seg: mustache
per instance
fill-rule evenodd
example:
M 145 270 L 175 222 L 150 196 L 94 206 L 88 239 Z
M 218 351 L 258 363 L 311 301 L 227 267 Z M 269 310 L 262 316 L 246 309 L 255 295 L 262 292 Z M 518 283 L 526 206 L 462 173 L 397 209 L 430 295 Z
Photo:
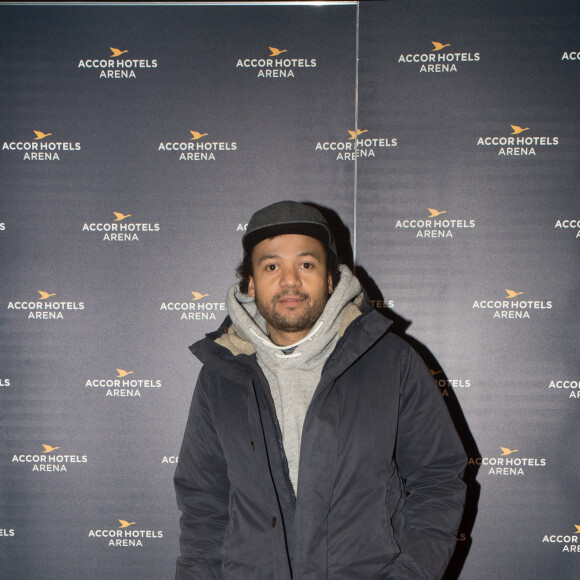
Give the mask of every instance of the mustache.
M 301 292 L 294 290 L 286 290 L 273 296 L 272 302 L 276 302 L 286 297 L 297 297 L 304 300 L 308 300 L 310 298 L 309 294 Z

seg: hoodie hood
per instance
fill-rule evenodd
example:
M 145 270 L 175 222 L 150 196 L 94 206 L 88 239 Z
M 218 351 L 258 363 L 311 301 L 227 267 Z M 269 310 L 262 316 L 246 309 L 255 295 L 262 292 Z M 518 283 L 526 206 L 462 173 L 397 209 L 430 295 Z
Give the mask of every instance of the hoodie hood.
M 235 284 L 230 287 L 226 301 L 228 312 L 233 325 L 225 330 L 223 335 L 216 339 L 217 343 L 229 349 L 234 355 L 258 353 L 258 358 L 267 357 L 276 367 L 283 363 L 287 365 L 290 360 L 299 358 L 301 368 L 310 359 L 326 349 L 329 344 L 342 335 L 350 323 L 361 314 L 358 306 L 362 303 L 363 297 L 360 283 L 347 266 L 340 265 L 341 278 L 325 307 L 323 312 L 306 337 L 294 344 L 282 347 L 273 343 L 269 337 L 267 323 L 258 310 L 253 297 L 240 292 L 239 285 Z M 292 351 L 291 355 L 285 355 L 281 351 Z

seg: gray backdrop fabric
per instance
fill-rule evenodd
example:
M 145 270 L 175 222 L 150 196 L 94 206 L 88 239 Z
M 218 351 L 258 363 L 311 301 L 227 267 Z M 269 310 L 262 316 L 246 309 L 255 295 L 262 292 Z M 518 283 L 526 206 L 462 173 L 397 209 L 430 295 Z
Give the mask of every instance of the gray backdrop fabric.
M 0 6 L 0 325 L 0 570 L 6 579 L 172 579 L 178 548 L 178 516 L 171 481 L 199 365 L 186 347 L 216 328 L 226 315 L 224 299 L 241 256 L 241 237 L 250 214 L 264 205 L 287 198 L 317 203 L 335 224 L 343 257 L 355 267 L 377 309 L 395 321 L 394 330 L 419 349 L 439 386 L 468 451 L 468 505 L 446 580 L 577 578 L 580 513 L 576 491 L 579 469 L 575 431 L 578 415 L 578 248 L 580 217 L 578 198 L 580 53 L 578 44 L 579 12 L 575 1 L 389 1 L 324 5 L 47 5 Z

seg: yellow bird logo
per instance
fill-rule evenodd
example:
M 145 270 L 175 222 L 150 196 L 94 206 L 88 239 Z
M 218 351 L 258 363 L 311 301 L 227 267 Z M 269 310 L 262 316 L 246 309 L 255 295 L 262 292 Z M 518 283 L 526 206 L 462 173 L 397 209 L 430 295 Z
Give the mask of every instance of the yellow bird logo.
M 118 373 L 117 377 L 120 378 L 121 378 L 134 373 L 134 371 L 126 371 L 122 369 L 116 368 L 116 370 Z
M 363 133 L 368 132 L 368 130 L 363 130 L 357 129 L 356 131 L 352 130 L 348 130 L 348 133 L 351 135 L 348 140 L 353 140 L 359 135 Z
M 192 138 L 189 140 L 195 140 L 199 139 L 204 136 L 206 136 L 209 134 L 207 133 L 201 133 L 197 131 L 190 130 L 191 135 L 192 133 Z
M 41 445 L 44 447 L 44 451 L 41 453 L 49 453 L 60 448 L 61 447 L 54 447 L 50 445 L 44 444 Z
M 128 52 L 128 50 L 120 50 L 116 48 L 110 47 L 111 52 L 112 52 L 111 56 L 113 57 L 117 57 L 120 56 L 120 55 Z
M 500 455 L 503 456 L 509 455 L 518 451 L 516 448 L 516 450 L 512 450 L 508 448 L 499 446 L 502 452 Z
M 270 56 L 274 57 L 279 55 L 282 53 L 287 52 L 287 49 L 280 50 L 274 47 L 268 47 L 271 52 Z
M 205 297 L 209 296 L 209 294 L 202 294 L 198 292 L 192 291 L 193 298 L 191 299 L 194 300 L 198 300 Z
M 517 292 L 514 291 L 509 289 L 505 289 L 505 290 L 507 294 L 506 298 L 510 299 L 515 297 L 524 293 L 523 291 Z
M 576 525 L 575 523 L 576 531 L 574 533 L 580 534 L 580 525 Z
M 136 524 L 136 522 L 129 522 L 125 520 L 119 519 L 120 524 L 119 528 L 125 528 Z
M 38 290 L 40 297 L 41 300 L 44 300 L 48 298 L 57 295 L 54 293 L 49 293 L 39 290 Z
M 429 208 L 428 209 L 428 210 L 430 213 L 429 217 L 433 218 L 445 213 L 447 213 L 446 210 L 440 211 L 435 209 Z
M 125 214 L 118 212 L 113 212 L 116 217 L 114 221 L 121 221 L 129 217 L 132 217 L 131 214 Z
M 441 373 L 443 372 L 441 370 L 437 371 L 433 370 L 435 369 L 430 369 L 430 371 L 433 377 L 434 376 Z
M 512 125 L 511 124 L 511 128 L 513 129 L 512 135 L 518 134 L 524 131 L 526 131 L 530 129 L 528 128 L 523 128 L 518 126 Z
M 434 41 L 432 41 L 432 43 L 434 47 L 432 50 L 433 51 L 438 51 L 443 49 L 443 48 L 451 46 L 450 44 L 444 44 Z
M 52 133 L 44 133 L 40 131 L 34 130 L 34 132 L 36 135 L 35 139 L 33 140 L 39 140 L 43 139 L 48 136 L 52 135 Z

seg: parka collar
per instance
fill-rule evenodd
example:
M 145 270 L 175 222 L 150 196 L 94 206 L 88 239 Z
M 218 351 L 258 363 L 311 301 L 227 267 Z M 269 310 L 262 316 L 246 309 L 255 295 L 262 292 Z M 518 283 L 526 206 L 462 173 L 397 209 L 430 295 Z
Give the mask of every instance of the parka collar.
M 382 336 L 386 333 L 393 322 L 374 310 L 364 289 L 356 302 L 361 314 L 353 320 L 345 330 L 334 351 L 326 362 L 323 379 L 315 396 L 328 378 L 335 378 L 350 366 Z M 234 373 L 239 371 L 239 364 L 256 358 L 252 347 L 252 352 L 239 352 L 235 354 L 229 349 L 217 343 L 217 339 L 229 333 L 232 326 L 231 318 L 227 316 L 217 330 L 207 334 L 204 338 L 190 346 L 190 350 L 202 363 L 218 369 L 222 372 L 226 372 L 232 364 Z

